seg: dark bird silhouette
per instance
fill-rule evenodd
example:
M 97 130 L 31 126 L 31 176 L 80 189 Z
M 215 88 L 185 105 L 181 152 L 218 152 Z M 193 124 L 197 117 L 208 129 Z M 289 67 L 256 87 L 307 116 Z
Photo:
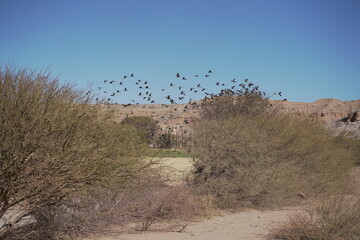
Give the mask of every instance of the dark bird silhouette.
M 120 90 L 117 90 L 117 93 L 120 93 Z
M 112 81 L 108 82 L 111 84 L 115 82 L 113 79 Z
M 146 86 L 145 89 L 149 89 L 149 86 Z
M 205 75 L 205 77 L 209 77 L 209 75 Z
M 209 70 L 208 72 L 209 74 L 212 73 L 212 70 Z
M 244 82 L 248 82 L 248 79 L 245 79 Z
M 127 77 L 125 74 L 123 78 L 126 79 Z
M 216 82 L 216 85 L 219 86 L 221 84 L 218 82 Z
M 136 82 L 135 85 L 138 85 L 139 83 L 140 82 Z
M 98 87 L 99 90 L 103 89 L 101 88 L 103 87 Z
M 198 77 L 200 76 L 196 74 L 196 75 L 193 76 Z
M 133 72 L 130 76 L 130 77 L 134 77 L 134 76 Z
M 230 81 L 235 83 L 236 82 L 235 77 L 233 80 Z
M 285 99 L 281 100 L 283 101 L 287 101 L 286 97 Z
M 115 96 L 115 93 L 112 93 L 111 96 Z
M 138 96 L 142 96 L 142 95 L 141 91 L 138 95 Z
M 187 80 L 184 76 L 182 79 L 183 80 Z
M 174 86 L 173 83 L 170 83 L 170 86 Z
M 161 91 L 166 91 L 163 89 L 161 89 Z
M 279 96 L 283 96 L 281 94 L 283 93 L 281 92 L 279 92 L 278 94 Z
M 180 95 L 186 95 L 184 91 L 182 91 L 181 90 Z
M 104 80 L 104 84 L 105 83 L 109 80 Z
M 177 72 L 176 77 L 179 78 L 180 76 L 179 72 L 178 74 Z
M 149 81 L 145 81 L 144 84 L 146 85 L 148 82 Z
M 200 85 L 200 84 L 198 84 L 197 86 L 199 89 Z
M 122 91 L 128 91 L 128 89 L 126 88 Z

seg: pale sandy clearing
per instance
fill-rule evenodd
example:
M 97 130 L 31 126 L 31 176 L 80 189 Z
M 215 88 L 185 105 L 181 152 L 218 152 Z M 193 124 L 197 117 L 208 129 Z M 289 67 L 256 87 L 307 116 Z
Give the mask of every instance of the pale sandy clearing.
M 144 232 L 122 234 L 121 231 L 125 231 L 125 229 L 115 229 L 110 230 L 114 233 L 108 232 L 104 232 L 100 234 L 94 234 L 85 240 L 93 240 L 97 239 L 102 240 L 264 240 L 269 232 L 269 230 L 278 224 L 287 220 L 288 219 L 288 215 L 300 210 L 297 208 L 288 208 L 274 211 L 268 211 L 248 210 L 238 213 L 226 214 L 222 216 L 217 216 L 201 222 L 179 223 L 175 224 L 167 223 L 158 223 L 150 227 L 148 231 Z M 186 223 L 187 225 L 182 232 L 178 232 Z M 165 225 L 169 229 L 163 229 Z

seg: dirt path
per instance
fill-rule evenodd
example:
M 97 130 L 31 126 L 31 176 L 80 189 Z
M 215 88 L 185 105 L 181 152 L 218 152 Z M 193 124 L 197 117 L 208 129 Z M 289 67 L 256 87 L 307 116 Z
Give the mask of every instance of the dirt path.
M 291 208 L 273 211 L 268 211 L 248 210 L 238 213 L 229 214 L 214 217 L 205 221 L 199 222 L 188 223 L 181 233 L 179 231 L 183 228 L 184 223 L 178 224 L 174 226 L 169 231 L 160 230 L 161 226 L 157 225 L 151 226 L 148 231 L 141 233 L 127 234 L 113 233 L 109 233 L 98 235 L 94 235 L 86 239 L 87 240 L 160 240 L 236 240 L 263 240 L 269 232 L 269 229 L 282 222 L 287 221 L 289 213 L 290 214 L 300 210 L 299 209 Z M 115 228 L 113 232 L 117 232 Z

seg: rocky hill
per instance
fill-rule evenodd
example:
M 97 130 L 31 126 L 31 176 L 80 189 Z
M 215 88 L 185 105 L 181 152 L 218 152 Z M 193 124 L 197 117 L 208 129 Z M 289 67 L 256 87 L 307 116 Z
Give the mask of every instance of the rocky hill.
M 328 99 L 320 99 L 311 103 L 270 100 L 273 106 L 276 111 L 295 115 L 309 117 L 315 120 L 318 120 L 328 127 L 332 132 L 337 133 L 343 130 L 352 132 L 360 138 L 360 100 L 348 101 L 342 101 L 330 98 Z M 129 116 L 148 116 L 157 121 L 163 133 L 167 129 L 187 129 L 191 124 L 193 118 L 197 116 L 198 109 L 194 108 L 191 104 L 178 104 L 174 105 L 164 104 L 141 104 L 137 105 L 107 105 L 107 107 L 115 112 L 116 117 L 115 121 L 119 122 L 123 119 Z

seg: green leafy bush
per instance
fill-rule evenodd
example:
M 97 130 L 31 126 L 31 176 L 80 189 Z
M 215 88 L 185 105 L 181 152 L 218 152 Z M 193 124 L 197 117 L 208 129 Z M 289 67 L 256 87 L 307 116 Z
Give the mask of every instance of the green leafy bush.
M 133 126 L 141 137 L 147 142 L 150 143 L 153 141 L 155 133 L 159 127 L 155 120 L 150 117 L 142 116 L 131 116 L 133 117 L 128 117 L 123 120 L 121 124 Z

